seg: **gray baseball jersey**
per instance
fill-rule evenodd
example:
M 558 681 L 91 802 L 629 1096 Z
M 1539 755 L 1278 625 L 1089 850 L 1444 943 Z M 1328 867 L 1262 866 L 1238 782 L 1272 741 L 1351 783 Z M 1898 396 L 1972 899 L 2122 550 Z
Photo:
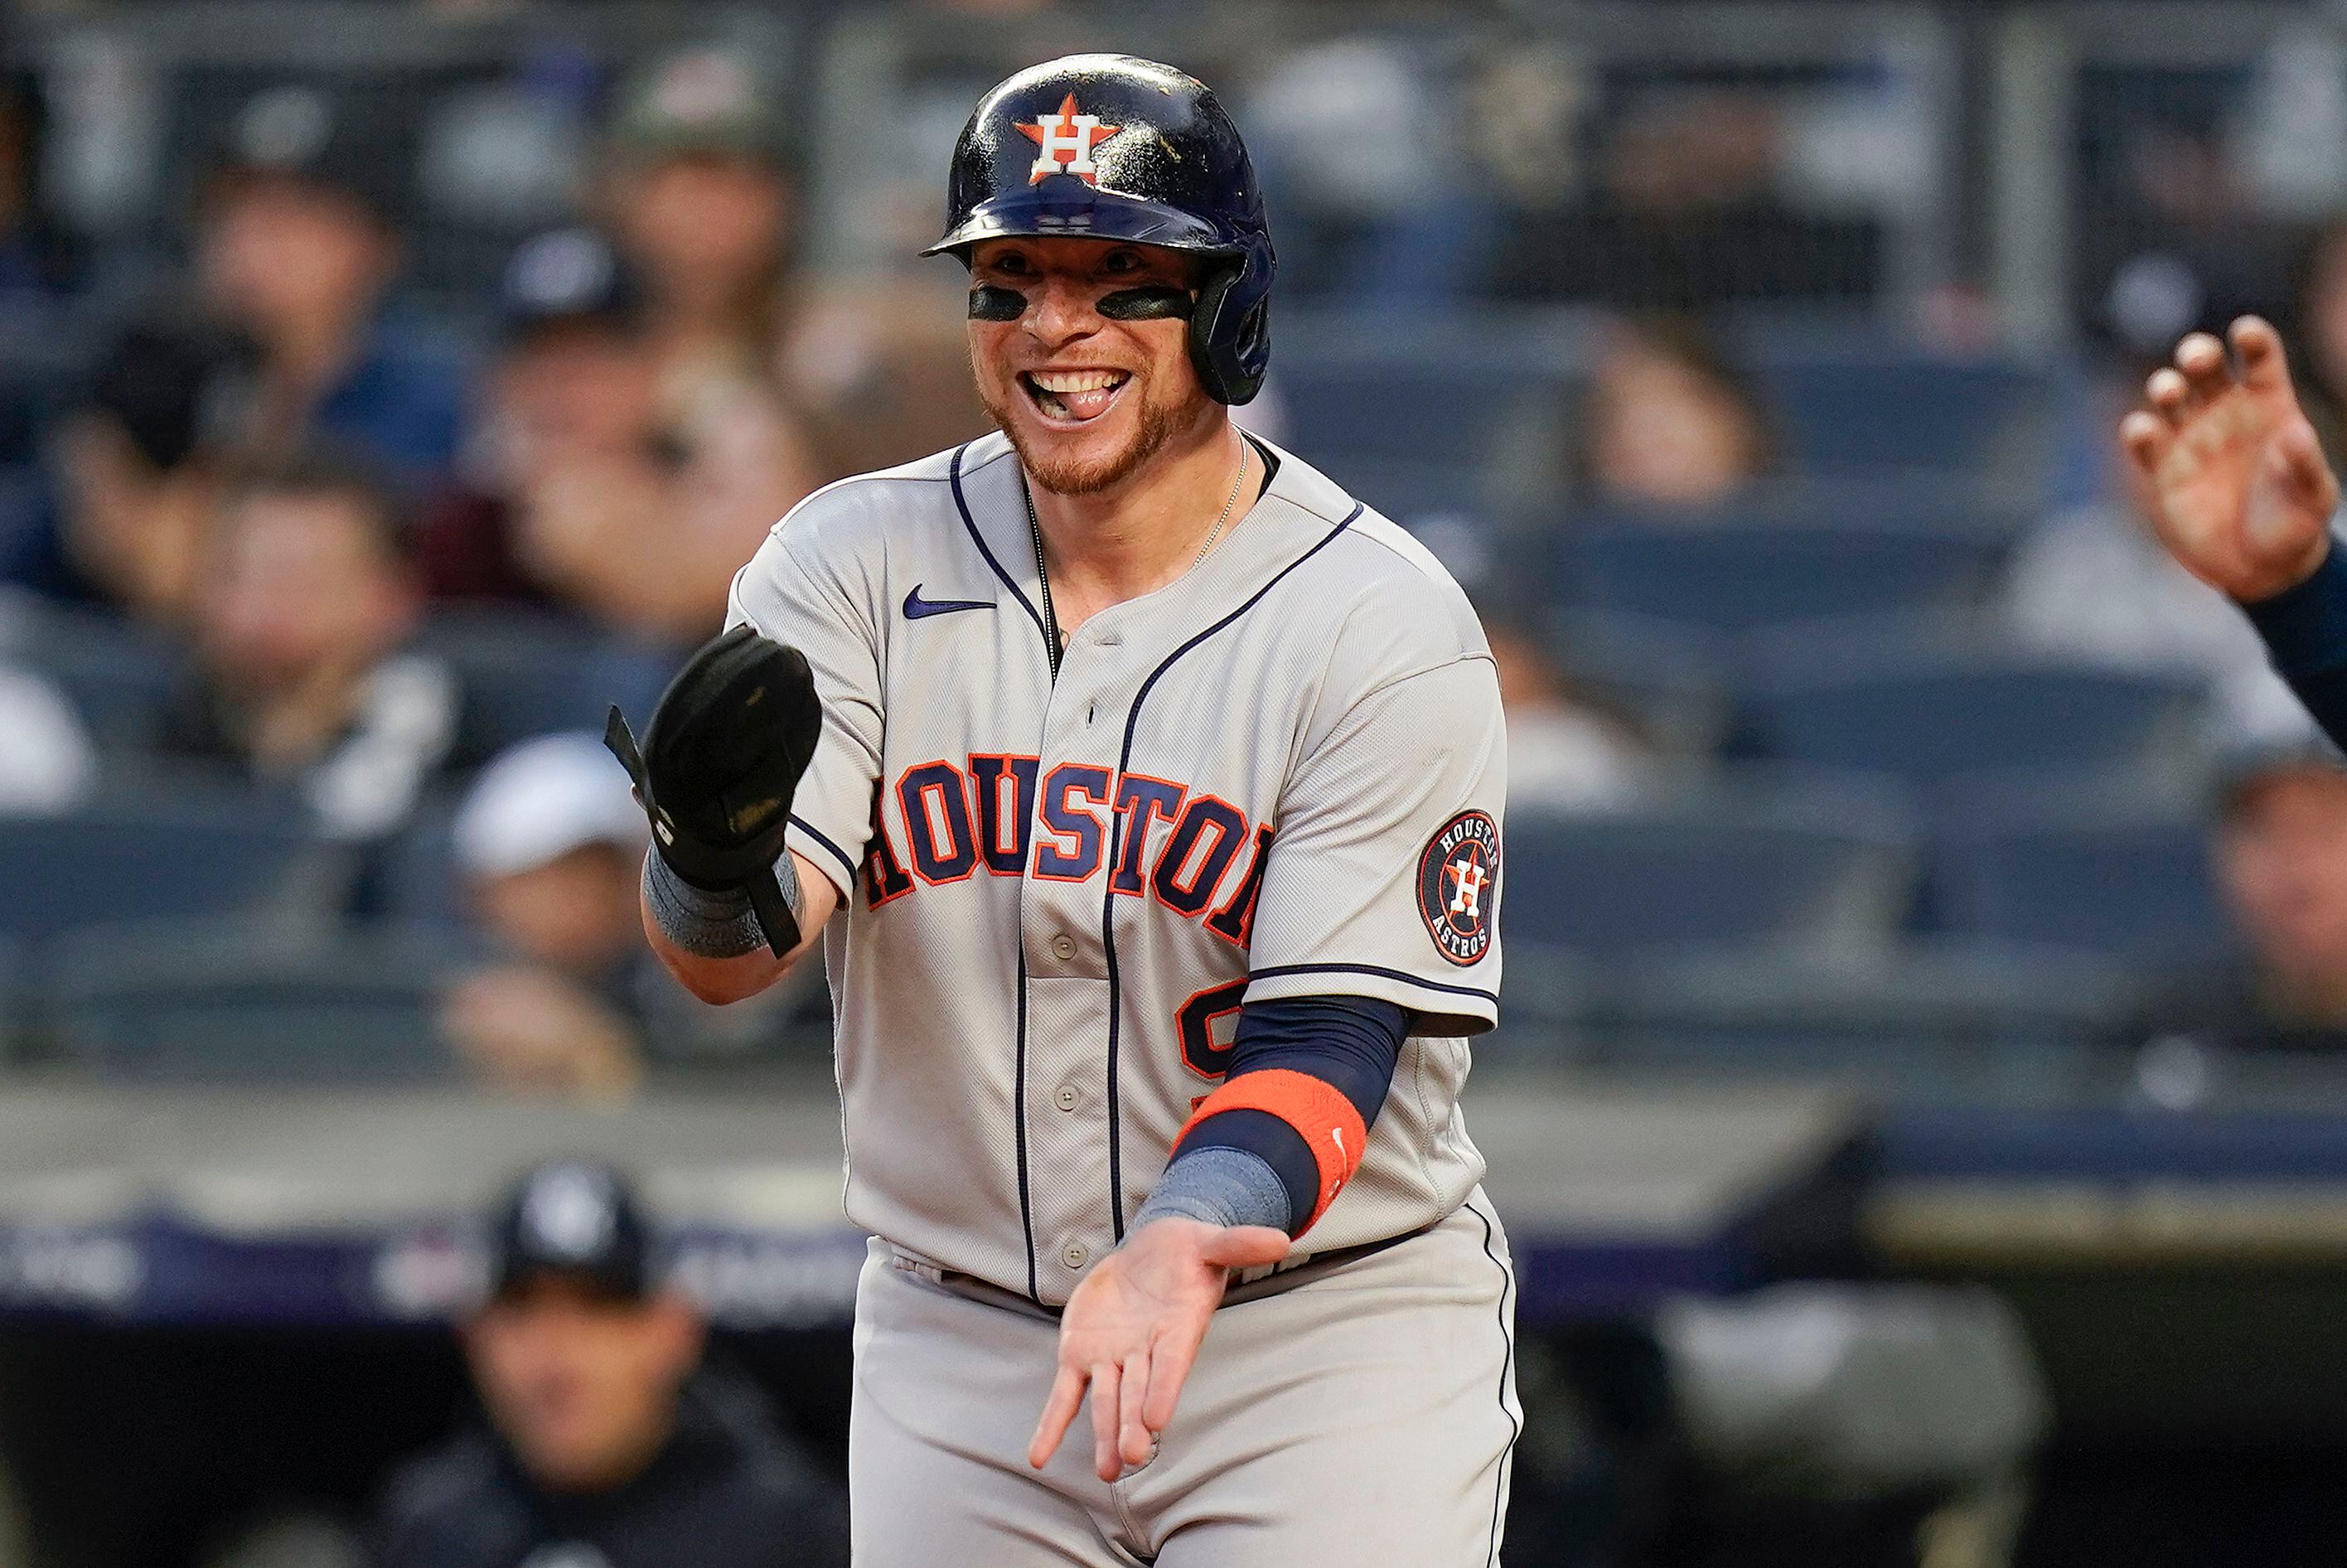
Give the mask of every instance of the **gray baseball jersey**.
M 1457 1106 L 1471 1035 L 1496 1020 L 1505 738 L 1494 670 L 1478 622 L 1458 585 L 1408 534 L 1284 451 L 1266 493 L 1197 567 L 1156 592 L 1102 610 L 1073 632 L 1053 679 L 1020 465 L 996 436 L 908 466 L 833 484 L 794 509 L 734 581 L 731 618 L 806 653 L 825 708 L 825 733 L 795 801 L 789 844 L 843 890 L 825 946 L 835 1005 L 850 1218 L 907 1252 L 1046 1305 L 1061 1304 L 1159 1177 L 1179 1129 L 1222 1077 L 1242 1003 L 1322 993 L 1380 997 L 1407 1009 L 1411 1030 L 1358 1173 L 1295 1250 L 1298 1258 L 1430 1227 L 1459 1208 L 1483 1172 Z

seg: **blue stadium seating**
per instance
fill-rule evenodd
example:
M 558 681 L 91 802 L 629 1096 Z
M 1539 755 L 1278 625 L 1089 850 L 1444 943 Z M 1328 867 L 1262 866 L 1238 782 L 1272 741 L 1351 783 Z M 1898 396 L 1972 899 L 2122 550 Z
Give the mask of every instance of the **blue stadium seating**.
M 9 894 L 0 904 L 0 933 L 36 942 L 77 927 L 132 917 L 194 917 L 269 906 L 283 896 L 310 840 L 298 813 L 280 802 L 239 796 L 212 799 L 185 794 L 109 803 L 63 816 L 0 818 L 0 878 Z
M 525 738 L 564 730 L 602 730 L 607 705 L 616 702 L 640 727 L 680 657 L 617 641 L 589 627 L 507 610 L 504 612 L 450 612 L 436 617 L 421 637 L 422 647 L 446 659 L 456 670 L 464 694 L 458 743 L 460 760 L 477 764 Z
M 1777 760 L 1833 769 L 1891 774 L 1916 784 L 1936 784 L 1963 774 L 2057 767 L 2094 769 L 2147 764 L 2181 756 L 2192 742 L 2191 721 L 2204 692 L 2203 682 L 2185 674 L 2112 669 L 1876 621 L 1866 625 L 1792 629 L 1754 650 L 1754 668 L 1738 694 L 1745 722 L 1759 753 Z
M 2050 451 L 2052 384 L 2045 373 L 2014 362 L 1924 354 L 1897 343 L 1810 331 L 1752 335 L 1752 360 L 1770 405 L 1779 412 L 1792 468 L 1820 476 L 1910 469 L 1991 480 L 2042 466 Z
M 1281 350 L 1270 390 L 1287 415 L 1287 442 L 1311 463 L 1343 479 L 1352 460 L 1408 461 L 1449 468 L 1457 489 L 1478 490 L 1495 438 L 1526 418 L 1558 418 L 1575 357 L 1573 343 L 1553 326 L 1528 326 L 1494 313 L 1364 321 L 1339 313 L 1323 320 L 1300 313 L 1281 327 Z M 1383 506 L 1365 488 L 1364 499 Z
M 2125 783 L 2044 781 L 1975 791 L 1956 807 L 1930 849 L 1930 872 L 1939 922 L 1952 933 L 2116 957 L 2148 963 L 2209 956 L 2227 947 L 2229 929 L 2212 876 L 2206 825 L 2186 804 L 2161 792 Z
M 2080 1074 L 2091 1047 L 2113 1034 L 2137 1001 L 2137 984 L 2128 967 L 2062 953 L 2004 946 L 1933 941 L 1860 956 L 1713 955 L 1629 966 L 1592 989 L 1572 1026 L 1586 1054 L 1649 1072 L 1677 1068 L 1714 1074 L 1804 1074 L 1879 1088 L 1902 1096 L 2055 1086 Z
M 1904 810 L 1895 797 L 1845 783 L 1778 781 L 1760 788 L 1732 784 L 1647 801 L 1624 810 L 1568 815 L 1518 813 L 1509 819 L 1503 890 L 1507 936 L 1512 943 L 1613 958 L 1665 949 L 1873 944 L 1887 940 L 1907 907 L 1915 857 Z
M 1731 633 L 1782 622 L 1872 611 L 1947 608 L 1972 601 L 1984 589 L 1998 553 L 1997 541 L 1975 528 L 1870 525 L 1724 515 L 1707 526 L 1617 517 L 1561 532 L 1558 580 L 1565 601 L 1579 608 L 1645 616 Z
M 224 922 L 97 927 L 60 944 L 49 967 L 45 1009 L 52 1048 L 68 1063 L 118 1080 L 308 1083 L 429 1081 L 452 1076 L 454 1065 L 433 1024 L 441 989 L 457 962 L 454 950 L 429 938 L 402 931 Z
M 186 659 L 177 644 L 158 633 L 107 614 L 49 609 L 30 616 L 12 631 L 6 652 L 55 683 L 73 705 L 101 745 L 119 751 L 144 751 L 154 744 L 167 708 L 186 675 Z

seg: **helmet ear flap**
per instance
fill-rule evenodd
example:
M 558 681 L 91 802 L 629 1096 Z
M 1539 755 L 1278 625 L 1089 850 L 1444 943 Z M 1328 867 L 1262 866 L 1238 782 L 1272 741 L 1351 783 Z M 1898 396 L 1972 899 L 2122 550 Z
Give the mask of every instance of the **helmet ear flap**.
M 1202 284 L 1187 336 L 1190 358 L 1208 395 L 1225 405 L 1245 405 L 1259 393 L 1267 360 L 1267 297 L 1257 297 L 1249 304 L 1234 298 L 1249 270 L 1249 261 L 1244 258 L 1213 270 Z

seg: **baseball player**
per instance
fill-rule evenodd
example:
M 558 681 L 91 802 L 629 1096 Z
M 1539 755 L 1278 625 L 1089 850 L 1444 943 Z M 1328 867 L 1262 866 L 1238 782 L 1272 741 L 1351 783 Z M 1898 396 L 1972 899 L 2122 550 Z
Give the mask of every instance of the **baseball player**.
M 637 747 L 613 724 L 656 829 L 642 894 L 649 939 L 684 984 L 713 1001 L 755 993 L 820 940 L 835 999 L 849 1216 L 876 1235 L 858 1295 L 851 1459 L 856 1561 L 868 1568 L 937 1563 L 1422 1567 L 1496 1562 L 1513 1435 L 1511 1266 L 1457 1103 L 1471 1036 L 1495 1022 L 1502 886 L 1503 726 L 1491 659 L 1465 597 L 1425 550 L 1309 466 L 1232 425 L 1266 373 L 1274 253 L 1248 154 L 1214 96 L 1179 70 L 1127 56 L 1086 56 L 1023 70 L 982 98 L 955 149 L 944 251 L 968 263 L 971 364 L 1001 435 L 817 492 L 785 518 L 734 582 L 731 628 L 679 674 Z

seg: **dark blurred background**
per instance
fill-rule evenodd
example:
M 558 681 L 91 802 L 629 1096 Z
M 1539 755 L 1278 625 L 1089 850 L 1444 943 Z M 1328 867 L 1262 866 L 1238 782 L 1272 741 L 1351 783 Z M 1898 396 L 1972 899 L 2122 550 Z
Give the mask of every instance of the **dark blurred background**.
M 0 1568 L 336 1568 L 363 1560 L 392 1466 L 483 1417 L 452 1331 L 479 1302 L 481 1207 L 527 1160 L 591 1150 L 631 1169 L 661 1219 L 665 1268 L 713 1327 L 712 1356 L 837 1490 L 856 1238 L 844 1231 L 821 979 L 722 1012 L 684 997 L 644 955 L 632 906 L 642 822 L 594 734 L 610 701 L 640 721 L 682 651 L 718 628 L 731 574 L 799 497 L 983 431 L 965 375 L 959 269 L 912 256 L 935 233 L 949 145 L 979 90 L 1019 65 L 1095 46 L 1167 57 L 1217 86 L 1262 163 L 1280 259 L 1271 384 L 1240 415 L 1413 530 L 1475 595 L 1501 661 L 1511 733 L 1508 1002 L 1467 1097 L 1522 1263 L 1524 1405 L 1506 1561 L 1522 1568 L 1748 1564 L 2084 1567 L 2347 1562 L 2347 778 L 2268 672 L 2246 622 L 2150 545 L 2109 432 L 2176 337 L 2252 309 L 2280 321 L 2333 461 L 2347 457 L 2347 5 L 1702 0 L 853 5 L 17 2 L 0 58 Z

